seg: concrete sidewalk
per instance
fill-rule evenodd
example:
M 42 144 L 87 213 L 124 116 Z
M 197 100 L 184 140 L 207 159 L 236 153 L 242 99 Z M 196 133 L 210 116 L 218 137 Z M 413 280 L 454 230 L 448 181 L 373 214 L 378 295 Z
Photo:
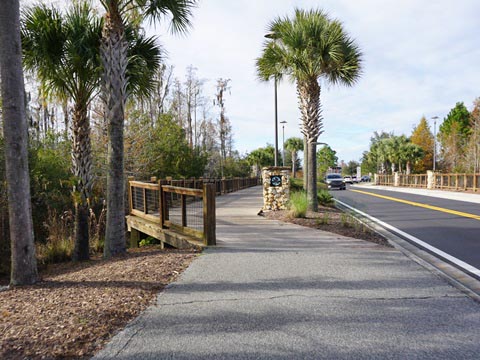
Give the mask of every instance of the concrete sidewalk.
M 480 359 L 480 305 L 447 283 L 438 276 L 409 259 L 397 250 L 334 234 L 270 220 L 256 215 L 262 204 L 261 187 L 256 187 L 217 198 L 217 226 L 218 246 L 208 250 L 191 265 L 179 280 L 158 296 L 158 301 L 112 340 L 94 359 Z

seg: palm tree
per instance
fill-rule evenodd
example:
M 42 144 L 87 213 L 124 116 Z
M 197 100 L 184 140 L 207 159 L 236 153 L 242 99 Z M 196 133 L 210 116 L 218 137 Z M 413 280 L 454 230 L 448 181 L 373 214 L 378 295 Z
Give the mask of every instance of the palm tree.
M 47 94 L 56 96 L 65 101 L 72 98 L 73 104 L 72 135 L 72 169 L 76 179 L 76 187 L 74 191 L 75 207 L 75 247 L 73 255 L 74 261 L 88 260 L 89 256 L 89 243 L 88 222 L 89 204 L 94 178 L 92 171 L 92 155 L 90 135 L 90 121 L 88 115 L 88 107 L 99 86 L 101 70 L 99 52 L 101 29 L 101 21 L 93 15 L 91 7 L 85 3 L 73 5 L 63 18 L 59 11 L 54 8 L 49 8 L 45 5 L 38 5 L 25 11 L 22 31 L 24 58 L 24 63 L 27 69 L 36 72 Z
M 296 9 L 293 18 L 277 18 L 270 24 L 269 29 L 272 40 L 265 43 L 261 57 L 256 62 L 258 77 L 265 82 L 275 78 L 279 80 L 286 75 L 296 82 L 297 92 L 302 122 L 302 133 L 306 136 L 307 144 L 307 172 L 308 179 L 307 194 L 309 210 L 318 211 L 316 171 L 316 144 L 318 137 L 323 131 L 320 100 L 321 87 L 319 81 L 321 80 L 331 84 L 353 85 L 359 79 L 361 66 L 361 53 L 355 43 L 346 33 L 338 20 L 332 20 L 322 10 L 313 10 L 307 11 Z
M 412 164 L 414 164 L 421 159 L 422 159 L 425 153 L 423 149 L 418 145 L 411 142 L 407 142 L 400 147 L 401 157 L 402 161 L 404 161 L 406 166 L 406 173 L 408 176 L 411 172 Z
M 104 69 L 103 76 L 103 99 L 105 106 L 105 115 L 108 122 L 108 143 L 107 204 L 107 218 L 104 256 L 108 258 L 126 251 L 124 200 L 124 149 L 123 145 L 124 117 L 124 109 L 129 92 L 127 86 L 127 65 L 128 61 L 125 28 L 127 21 L 133 19 L 141 20 L 148 18 L 154 21 L 159 21 L 167 15 L 171 15 L 171 29 L 175 32 L 186 32 L 190 24 L 191 11 L 197 0 L 100 0 L 106 11 L 102 33 L 101 56 Z
M 40 5 L 26 10 L 23 28 L 24 62 L 27 69 L 36 71 L 47 93 L 73 102 L 72 145 L 73 172 L 77 180 L 74 197 L 76 210 L 75 223 L 75 248 L 73 256 L 75 261 L 89 259 L 88 211 L 94 179 L 92 171 L 92 156 L 90 134 L 90 123 L 87 110 L 90 103 L 98 92 L 100 86 L 102 70 L 100 58 L 100 48 L 102 20 L 92 15 L 94 13 L 86 2 L 73 5 L 64 18 L 56 9 Z M 128 86 L 131 92 L 142 94 L 150 89 L 154 72 L 159 67 L 160 57 L 160 48 L 155 45 L 155 38 L 147 38 L 138 31 L 130 27 L 126 29 L 127 49 L 129 60 L 127 64 Z
M 38 279 L 37 265 L 35 255 L 33 226 L 30 197 L 30 184 L 28 164 L 28 145 L 27 120 L 25 110 L 23 73 L 22 66 L 22 61 L 19 13 L 19 0 L 2 2 L 2 10 L 0 14 L 0 79 L 2 84 L 1 88 L 3 127 L 5 142 L 6 174 L 9 210 L 9 217 L 12 261 L 10 281 L 12 285 L 22 285 L 35 283 Z
M 303 151 L 304 147 L 303 141 L 304 140 L 297 137 L 294 137 L 287 139 L 285 143 L 285 148 L 289 151 L 291 152 L 292 162 L 292 168 L 293 178 L 295 178 L 296 174 L 296 170 L 297 152 L 299 151 Z

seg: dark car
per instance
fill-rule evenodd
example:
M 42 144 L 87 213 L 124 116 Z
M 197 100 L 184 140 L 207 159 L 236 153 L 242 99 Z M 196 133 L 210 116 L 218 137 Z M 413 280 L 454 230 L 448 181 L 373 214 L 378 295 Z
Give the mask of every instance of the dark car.
M 329 189 L 335 189 L 344 190 L 346 189 L 346 185 L 344 180 L 340 174 L 333 173 L 331 174 L 327 174 L 325 180 Z
M 361 182 L 369 182 L 371 181 L 370 176 L 366 175 L 365 175 L 361 177 Z

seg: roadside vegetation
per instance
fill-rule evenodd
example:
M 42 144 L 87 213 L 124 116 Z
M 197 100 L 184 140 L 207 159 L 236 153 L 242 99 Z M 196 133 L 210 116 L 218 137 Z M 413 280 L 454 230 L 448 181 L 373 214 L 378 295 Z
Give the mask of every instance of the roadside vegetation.
M 327 189 L 324 181 L 317 184 L 319 190 L 317 194 L 319 206 L 318 212 L 308 211 L 307 197 L 303 187 L 303 180 L 290 178 L 290 199 L 288 205 L 288 210 L 280 211 L 268 212 L 267 217 L 276 219 L 335 233 L 342 235 L 373 242 L 386 246 L 390 246 L 386 240 L 372 229 L 368 224 L 361 221 L 352 214 L 344 211 L 335 207 L 334 199 Z

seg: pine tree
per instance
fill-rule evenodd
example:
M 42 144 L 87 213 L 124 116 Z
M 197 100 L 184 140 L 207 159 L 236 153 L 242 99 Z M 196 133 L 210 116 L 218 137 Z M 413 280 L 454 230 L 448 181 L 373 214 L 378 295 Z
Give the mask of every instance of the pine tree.
M 416 173 L 426 173 L 427 170 L 433 169 L 433 156 L 434 140 L 434 136 L 431 131 L 427 121 L 425 117 L 423 116 L 417 126 L 415 126 L 412 132 L 410 139 L 411 143 L 415 144 L 422 148 L 424 154 L 423 158 L 416 163 L 413 170 Z

